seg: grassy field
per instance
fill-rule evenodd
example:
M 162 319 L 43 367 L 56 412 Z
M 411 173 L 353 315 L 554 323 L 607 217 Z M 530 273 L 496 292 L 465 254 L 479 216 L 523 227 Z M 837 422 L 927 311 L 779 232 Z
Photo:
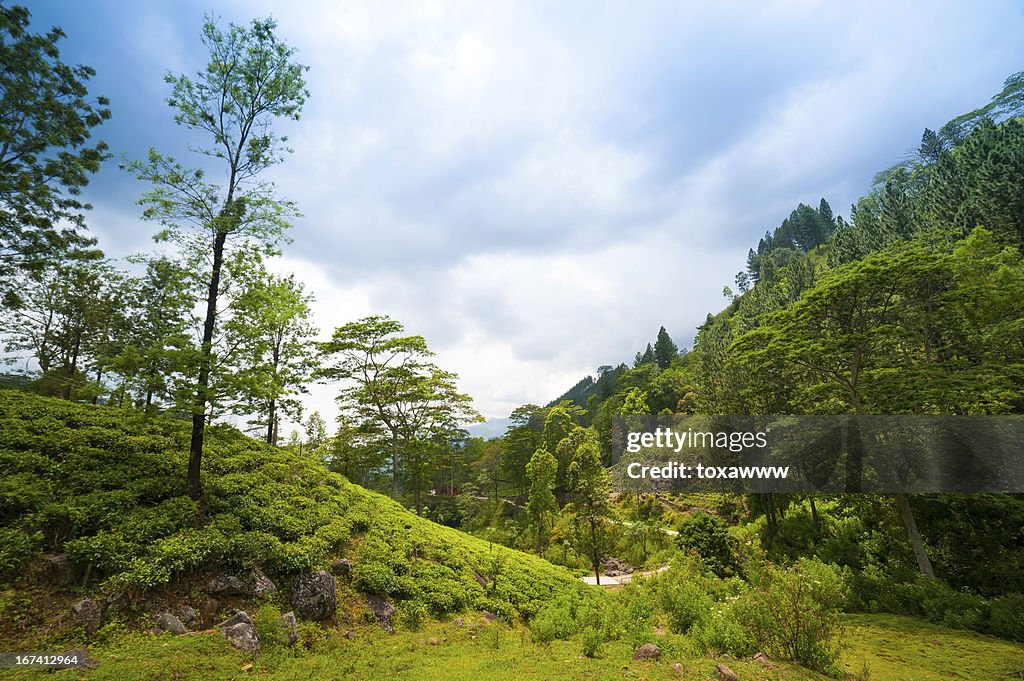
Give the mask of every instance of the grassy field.
M 461 627 L 452 622 L 431 622 L 418 631 L 401 631 L 393 637 L 371 623 L 354 626 L 355 637 L 349 640 L 339 628 L 312 642 L 311 650 L 294 650 L 278 645 L 268 646 L 261 658 L 252 658 L 230 648 L 216 632 L 201 632 L 185 636 L 124 634 L 92 648 L 89 653 L 100 665 L 92 671 L 60 671 L 56 677 L 107 680 L 163 679 L 170 680 L 255 678 L 280 680 L 396 678 L 427 681 L 441 679 L 492 680 L 515 679 L 713 679 L 715 663 L 723 662 L 745 680 L 821 680 L 827 678 L 794 665 L 781 663 L 769 670 L 749 660 L 713 659 L 695 655 L 685 636 L 667 635 L 661 640 L 664 656 L 657 662 L 631 660 L 633 650 L 622 641 L 608 643 L 594 659 L 582 657 L 578 640 L 556 641 L 548 646 L 534 644 L 525 628 L 486 623 L 482 617 L 466 617 Z M 843 664 L 849 678 L 874 681 L 991 680 L 1024 678 L 1024 646 L 976 634 L 939 627 L 908 618 L 876 615 L 847 615 Z M 9 678 L 34 678 L 39 672 L 7 672 Z

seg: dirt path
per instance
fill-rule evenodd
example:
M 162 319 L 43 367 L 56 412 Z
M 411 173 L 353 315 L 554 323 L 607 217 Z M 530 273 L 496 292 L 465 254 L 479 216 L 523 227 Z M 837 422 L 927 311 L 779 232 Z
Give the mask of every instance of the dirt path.
M 661 573 L 669 569 L 669 566 L 663 566 L 655 570 L 640 572 L 616 576 L 611 576 L 601 575 L 600 580 L 600 586 L 605 587 L 617 586 L 631 583 L 635 576 L 650 577 Z M 589 585 L 597 585 L 597 578 L 593 575 L 585 575 L 579 579 Z

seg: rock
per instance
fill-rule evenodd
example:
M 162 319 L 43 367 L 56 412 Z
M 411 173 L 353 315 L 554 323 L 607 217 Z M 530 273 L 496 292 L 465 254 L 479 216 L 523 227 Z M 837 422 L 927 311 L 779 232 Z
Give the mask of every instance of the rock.
M 346 630 L 344 633 L 344 636 L 346 639 L 353 640 L 357 637 L 355 632 L 350 630 Z
M 248 591 L 245 584 L 239 578 L 232 575 L 217 575 L 209 580 L 205 586 L 204 591 L 209 594 L 224 596 L 238 596 L 245 595 Z
M 217 625 L 217 628 L 224 628 L 232 626 L 236 624 L 242 623 L 255 626 L 253 622 L 245 611 L 235 610 L 231 617 Z
M 394 606 L 378 596 L 372 594 L 367 596 L 366 601 L 367 605 L 376 618 L 381 627 L 390 633 L 394 633 L 394 630 L 390 622 L 390 618 L 395 614 L 396 610 Z
M 273 581 L 257 566 L 252 572 L 250 577 L 251 587 L 251 594 L 260 598 L 264 598 L 269 595 L 276 592 L 277 588 Z
M 329 570 L 335 575 L 343 578 L 347 578 L 351 572 L 352 565 L 349 559 L 345 558 L 341 558 L 332 562 L 330 565 Z
M 453 622 L 454 625 L 460 627 L 464 626 L 464 622 L 463 618 L 456 618 Z
M 320 621 L 334 615 L 337 606 L 336 597 L 336 579 L 324 569 L 316 572 L 297 576 L 292 583 L 292 589 L 291 602 L 297 615 L 305 619 Z
M 477 582 L 482 588 L 486 589 L 488 585 L 488 580 L 478 572 L 474 572 L 474 577 Z
M 85 626 L 88 635 L 92 635 L 98 630 L 103 618 L 103 610 L 101 604 L 96 600 L 92 598 L 85 598 L 71 607 L 71 613 L 76 622 Z
M 688 670 L 685 669 L 681 663 L 675 663 L 672 667 L 673 674 L 681 678 Z
M 260 640 L 255 625 L 245 611 L 236 610 L 232 616 L 218 625 L 223 635 L 233 647 L 248 652 L 259 652 L 260 646 Z
M 432 646 L 436 646 L 440 644 L 440 640 L 435 637 L 431 637 L 427 640 L 428 644 Z
M 258 652 L 260 648 L 260 638 L 254 625 L 242 622 L 220 629 L 223 635 L 233 647 L 248 652 Z
M 67 554 L 58 554 L 48 558 L 47 562 L 49 570 L 49 578 L 52 584 L 62 586 L 72 584 L 76 579 L 77 571 L 73 562 Z
M 763 652 L 757 652 L 753 657 L 754 661 L 763 667 L 768 668 L 774 668 L 778 665 L 773 664 L 768 656 Z
M 720 681 L 739 681 L 739 678 L 736 673 L 724 664 L 719 663 L 714 667 Z
M 661 657 L 661 652 L 657 645 L 650 643 L 646 643 L 636 651 L 633 657 L 634 660 L 650 659 L 657 660 Z
M 214 626 L 221 610 L 221 603 L 218 599 L 206 594 L 199 595 L 197 605 L 199 620 L 198 626 L 202 628 L 208 628 Z
M 154 636 L 159 636 L 165 633 L 163 630 L 155 626 L 148 629 L 147 633 Z
M 294 645 L 298 640 L 298 627 L 294 612 L 290 611 L 281 615 L 278 621 L 282 629 L 286 632 L 287 638 L 287 642 L 289 646 Z
M 199 618 L 194 608 L 188 606 L 184 606 L 179 610 L 180 614 L 179 618 L 184 625 L 189 629 L 195 629 L 199 624 Z
M 611 577 L 632 574 L 634 571 L 634 567 L 615 558 L 610 557 L 604 560 L 604 575 Z
M 186 633 L 186 628 L 179 618 L 169 613 L 163 613 L 156 616 L 157 625 L 164 631 L 177 635 Z
M 488 611 L 484 610 L 483 609 L 482 613 L 484 617 L 487 622 L 492 622 L 497 619 L 496 615 Z

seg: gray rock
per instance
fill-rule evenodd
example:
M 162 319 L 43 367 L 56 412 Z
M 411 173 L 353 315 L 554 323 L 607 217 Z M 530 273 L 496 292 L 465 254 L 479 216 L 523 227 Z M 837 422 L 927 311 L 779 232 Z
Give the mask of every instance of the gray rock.
M 367 605 L 375 616 L 380 626 L 390 633 L 394 633 L 394 629 L 390 622 L 390 618 L 396 613 L 396 608 L 391 604 L 379 596 L 371 594 L 367 596 L 366 601 Z
M 661 657 L 661 652 L 657 645 L 650 643 L 646 643 L 636 651 L 633 657 L 634 660 L 650 659 L 657 660 Z
M 98 662 L 88 657 L 88 650 L 79 648 L 67 651 L 61 654 L 60 656 L 66 658 L 76 658 L 79 660 L 78 664 L 87 669 L 94 669 L 99 666 Z
M 329 569 L 335 575 L 344 578 L 348 577 L 351 572 L 352 565 L 349 559 L 345 558 L 341 558 L 332 562 Z
M 76 568 L 70 557 L 65 554 L 58 554 L 48 558 L 47 562 L 49 570 L 49 577 L 51 582 L 55 585 L 64 586 L 72 583 L 76 580 L 77 572 Z
M 277 587 L 274 583 L 259 567 L 253 569 L 250 580 L 251 584 L 251 594 L 259 598 L 263 598 L 277 591 Z
M 344 632 L 345 639 L 354 640 L 357 636 L 355 632 L 350 630 L 348 630 Z
M 221 574 L 214 577 L 208 581 L 203 590 L 209 594 L 225 596 L 238 596 L 245 595 L 249 590 L 240 578 L 230 575 L 225 575 Z
M 179 618 L 169 613 L 162 613 L 156 616 L 157 625 L 164 631 L 177 635 L 186 633 L 186 628 Z
M 255 626 L 253 622 L 245 611 L 235 610 L 233 615 L 226 620 L 217 625 L 218 628 L 225 628 L 241 623 L 247 624 L 251 626 Z
M 246 612 L 238 610 L 231 617 L 217 626 L 231 645 L 236 648 L 248 652 L 260 652 L 260 640 L 256 627 Z
M 289 612 L 283 614 L 279 619 L 279 624 L 285 632 L 287 636 L 287 642 L 289 646 L 294 645 L 298 640 L 298 627 L 294 612 L 289 611 Z
M 194 608 L 187 606 L 183 606 L 180 610 L 180 616 L 179 618 L 184 625 L 189 629 L 195 629 L 199 624 L 199 618 Z
M 90 636 L 97 631 L 102 622 L 103 616 L 103 609 L 100 603 L 96 600 L 92 598 L 85 598 L 71 607 L 71 613 L 76 622 L 85 626 L 87 632 Z
M 315 621 L 321 621 L 333 615 L 337 607 L 336 594 L 336 579 L 324 569 L 313 573 L 300 575 L 293 580 L 292 587 L 291 602 L 295 612 L 299 617 Z
M 220 629 L 223 635 L 233 647 L 248 652 L 258 652 L 260 649 L 260 641 L 258 633 L 255 626 L 251 624 L 242 622 Z
M 482 613 L 485 619 L 489 623 L 494 621 L 498 618 L 496 615 L 486 610 L 483 610 Z
M 774 668 L 778 666 L 771 662 L 770 658 L 763 652 L 757 652 L 753 657 L 753 661 L 761 666 L 769 669 Z
M 720 681 L 739 681 L 739 678 L 736 673 L 724 664 L 719 663 L 714 667 Z

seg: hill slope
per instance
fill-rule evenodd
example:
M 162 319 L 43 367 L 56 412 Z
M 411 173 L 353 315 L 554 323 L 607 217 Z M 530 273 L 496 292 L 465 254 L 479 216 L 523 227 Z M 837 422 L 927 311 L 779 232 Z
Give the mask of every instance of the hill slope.
M 46 603 L 102 593 L 114 611 L 137 612 L 155 592 L 196 593 L 197 578 L 216 573 L 241 574 L 258 566 L 285 588 L 291 576 L 322 568 L 342 555 L 352 560 L 351 589 L 387 597 L 413 610 L 438 615 L 470 609 L 487 609 L 506 619 L 530 615 L 555 594 L 584 588 L 570 573 L 539 558 L 497 546 L 418 517 L 387 498 L 364 489 L 327 470 L 321 462 L 253 440 L 229 427 L 211 427 L 204 462 L 204 498 L 198 504 L 187 496 L 185 480 L 189 432 L 185 421 L 110 407 L 76 404 L 14 391 L 0 391 L 0 533 L 0 567 L 3 585 L 24 590 L 47 585 Z M 0 606 L 0 648 L 26 642 L 15 632 L 47 632 L 51 642 L 70 640 L 70 631 L 44 626 L 56 613 L 39 603 L 14 608 L 9 602 Z M 44 555 L 61 553 L 68 555 L 74 584 L 55 589 L 46 584 Z

